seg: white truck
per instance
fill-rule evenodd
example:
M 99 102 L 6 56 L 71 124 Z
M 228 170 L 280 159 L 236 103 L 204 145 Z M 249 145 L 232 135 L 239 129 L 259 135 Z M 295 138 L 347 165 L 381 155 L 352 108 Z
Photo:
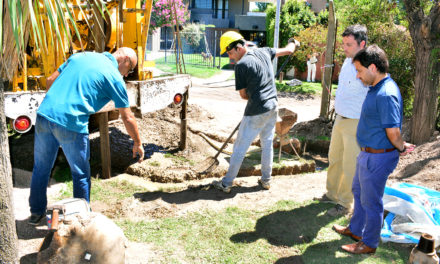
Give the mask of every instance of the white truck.
M 164 108 L 172 104 L 181 104 L 184 99 L 184 95 L 188 90 L 191 85 L 190 75 L 181 74 L 172 76 L 162 77 L 141 81 L 129 81 L 126 83 L 130 106 L 138 108 L 142 114 L 159 110 Z M 5 92 L 5 115 L 11 122 L 13 129 L 19 133 L 25 133 L 29 131 L 35 123 L 37 110 L 44 98 L 46 93 L 45 91 L 20 91 L 16 92 Z M 100 112 L 115 110 L 113 102 L 110 102 L 99 111 Z

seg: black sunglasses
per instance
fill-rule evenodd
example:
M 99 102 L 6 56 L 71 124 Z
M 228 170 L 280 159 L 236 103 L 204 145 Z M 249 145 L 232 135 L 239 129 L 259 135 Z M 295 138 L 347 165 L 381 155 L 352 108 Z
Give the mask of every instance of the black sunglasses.
M 240 41 L 235 41 L 231 43 L 226 47 L 226 51 L 228 52 L 235 48 L 237 45 L 238 44 L 242 42 Z

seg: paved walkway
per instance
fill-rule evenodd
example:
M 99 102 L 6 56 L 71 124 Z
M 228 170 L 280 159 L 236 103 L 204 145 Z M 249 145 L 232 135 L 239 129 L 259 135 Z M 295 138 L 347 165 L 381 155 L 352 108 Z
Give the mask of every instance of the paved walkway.
M 234 86 L 235 84 L 235 78 L 233 78 L 234 72 L 234 70 L 221 70 L 221 73 L 215 75 L 209 78 L 205 79 L 195 77 L 191 77 L 192 82 L 194 87 L 195 86 L 206 87 L 214 88 L 218 88 L 230 86 Z

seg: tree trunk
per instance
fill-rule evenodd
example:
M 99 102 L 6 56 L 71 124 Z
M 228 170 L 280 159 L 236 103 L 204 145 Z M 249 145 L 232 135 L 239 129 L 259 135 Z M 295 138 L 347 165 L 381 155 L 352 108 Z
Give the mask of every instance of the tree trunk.
M 435 128 L 436 116 L 437 115 L 438 91 L 440 80 L 440 64 L 439 60 L 440 40 L 440 4 L 436 0 L 429 13 L 425 13 L 420 0 L 404 0 L 405 7 L 409 23 L 409 28 L 415 49 L 416 61 L 415 94 L 413 109 L 411 136 L 412 143 L 421 144 L 429 140 Z
M 7 131 L 6 120 L 4 108 L 4 93 L 3 80 L 0 79 L 0 224 L 0 263 L 18 263 L 18 250 L 15 221 L 12 198 L 13 196 L 12 177 L 12 173 L 10 161 L 9 149 Z
M 329 109 L 331 94 L 332 82 L 332 78 L 334 66 L 329 66 L 334 64 L 334 53 L 336 40 L 337 28 L 337 22 L 334 9 L 333 1 L 329 1 L 328 31 L 327 36 L 327 45 L 325 55 L 325 67 L 323 72 L 322 85 L 322 93 L 321 104 L 320 117 L 328 118 Z
M 433 54 L 432 50 L 421 47 L 416 47 L 416 65 L 415 88 L 415 96 L 413 106 L 414 106 L 413 111 L 411 131 L 411 141 L 415 144 L 421 144 L 429 140 L 435 128 L 435 124 L 437 116 L 438 95 L 437 90 L 439 83 L 439 73 L 437 63 L 434 61 L 439 59 L 437 58 L 433 58 L 432 54 Z

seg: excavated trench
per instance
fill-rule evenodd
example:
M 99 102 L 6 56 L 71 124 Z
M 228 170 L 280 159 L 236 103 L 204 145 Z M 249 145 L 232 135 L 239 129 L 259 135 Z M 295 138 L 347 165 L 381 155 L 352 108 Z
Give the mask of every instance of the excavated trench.
M 160 111 L 145 115 L 137 120 L 145 151 L 145 160 L 139 164 L 132 157 L 131 149 L 132 144 L 121 121 L 116 121 L 110 124 L 110 136 L 112 167 L 118 170 L 149 179 L 156 182 L 180 182 L 211 177 L 221 177 L 227 172 L 229 155 L 221 154 L 218 159 L 220 164 L 216 169 L 208 173 L 200 174 L 195 168 L 209 158 L 214 156 L 217 150 L 212 147 L 199 133 L 203 133 L 214 145 L 220 147 L 228 135 L 218 135 L 210 122 L 214 119 L 211 113 L 196 105 L 188 105 L 188 123 L 187 148 L 183 151 L 179 151 L 180 133 L 180 121 L 179 116 L 180 108 L 170 107 Z M 278 150 L 275 148 L 273 175 L 288 175 L 315 171 L 315 164 L 313 160 L 299 159 L 295 156 L 284 152 L 282 159 L 278 164 Z M 261 175 L 259 150 L 257 146 L 252 146 L 253 150 L 244 161 L 238 176 Z M 91 156 L 92 164 L 99 165 L 99 132 L 91 133 Z M 191 124 L 206 124 L 207 130 L 201 131 L 194 128 L 203 126 Z M 234 138 L 225 151 L 231 152 Z M 285 151 L 289 151 L 288 147 L 284 146 Z

